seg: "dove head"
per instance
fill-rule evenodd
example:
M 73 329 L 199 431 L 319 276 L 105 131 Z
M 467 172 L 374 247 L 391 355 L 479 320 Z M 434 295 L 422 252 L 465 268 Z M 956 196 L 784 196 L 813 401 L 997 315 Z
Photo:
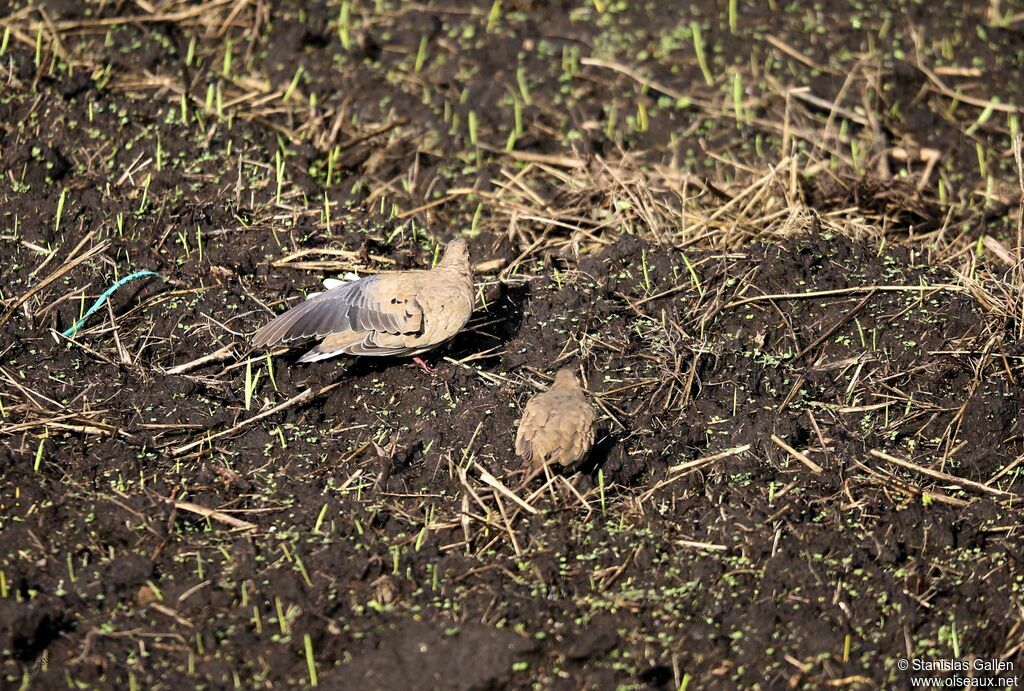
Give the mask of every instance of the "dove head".
M 469 250 L 468 243 L 463 237 L 457 237 L 448 243 L 443 256 L 438 266 L 461 268 L 469 268 Z
M 556 374 L 552 388 L 579 388 L 574 369 L 570 367 L 561 368 Z

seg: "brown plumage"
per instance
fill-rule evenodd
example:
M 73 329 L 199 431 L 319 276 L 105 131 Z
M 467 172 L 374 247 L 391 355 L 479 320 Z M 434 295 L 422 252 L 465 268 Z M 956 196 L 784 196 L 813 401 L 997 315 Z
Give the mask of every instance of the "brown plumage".
M 587 455 L 594 443 L 596 415 L 570 367 L 559 370 L 549 390 L 533 397 L 527 404 L 517 432 L 516 452 L 525 461 L 536 468 L 552 462 L 567 466 L 577 463 Z
M 261 328 L 253 337 L 253 346 L 262 347 L 320 337 L 321 342 L 300 358 L 303 363 L 321 360 L 343 353 L 366 356 L 415 355 L 428 351 L 456 335 L 468 321 L 473 310 L 475 296 L 467 243 L 462 237 L 449 242 L 442 259 L 433 269 L 382 273 L 338 285 L 308 298 Z

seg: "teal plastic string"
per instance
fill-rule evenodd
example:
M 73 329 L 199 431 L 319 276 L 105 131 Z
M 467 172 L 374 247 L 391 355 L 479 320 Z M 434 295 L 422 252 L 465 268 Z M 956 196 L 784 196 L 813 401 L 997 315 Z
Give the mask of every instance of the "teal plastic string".
M 154 276 L 163 279 L 157 273 L 147 270 L 142 270 L 123 277 L 116 282 L 100 295 L 94 303 L 76 323 L 61 334 L 65 337 L 70 337 L 77 333 L 93 313 L 101 307 L 109 298 L 112 295 L 125 284 L 136 279 L 148 276 Z

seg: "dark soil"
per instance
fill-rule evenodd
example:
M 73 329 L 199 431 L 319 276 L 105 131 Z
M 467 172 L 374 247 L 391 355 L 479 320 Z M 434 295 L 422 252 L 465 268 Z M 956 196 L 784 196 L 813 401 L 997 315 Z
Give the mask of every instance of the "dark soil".
M 35 2 L 0 7 L 0 205 L 0 677 L 4 688 L 281 688 L 316 683 L 327 688 L 904 688 L 897 659 L 1000 658 L 1024 666 L 1024 571 L 1019 493 L 1024 443 L 1024 349 L 1018 337 L 1019 283 L 1000 261 L 1020 221 L 1008 113 L 945 101 L 912 59 L 915 36 L 940 76 L 980 101 L 1023 102 L 1024 23 L 986 20 L 986 4 L 866 12 L 842 3 L 754 11 L 740 2 L 742 25 L 731 31 L 724 5 L 685 9 L 591 2 L 412 5 L 336 3 L 155 3 L 116 3 Z M 428 358 L 440 369 L 431 377 L 400 359 L 344 359 L 300 366 L 300 350 L 266 354 L 248 349 L 249 334 L 335 273 L 429 266 L 439 242 L 462 232 L 470 235 L 481 298 L 468 329 Z M 525 487 L 513 435 L 524 402 L 563 363 L 579 365 L 602 418 L 597 446 L 582 466 Z M 788 167 L 767 194 L 779 202 L 730 226 L 711 214 L 748 205 L 736 196 L 784 156 L 779 86 L 806 85 L 831 104 L 855 62 L 880 80 L 880 91 L 849 89 L 845 109 L 871 105 L 876 128 L 839 117 L 843 148 L 797 133 L 795 148 L 819 167 L 790 190 Z M 675 171 L 708 223 L 704 236 L 667 222 L 658 166 Z M 61 336 L 116 279 L 143 268 L 160 274 L 128 283 L 70 339 Z M 694 52 L 691 20 L 702 25 L 716 84 L 707 86 Z M 830 113 L 790 106 L 793 129 L 822 132 Z M 799 198 L 804 219 L 782 234 L 768 217 Z M 642 67 L 651 85 L 582 58 Z M 532 514 L 486 483 L 481 468 L 537 510 Z M 733 117 L 733 72 L 746 83 L 740 127 Z M 938 149 L 942 161 L 926 179 L 919 149 Z M 626 181 L 612 191 L 588 183 L 607 170 Z M 765 42 L 769 34 L 803 55 L 801 61 Z M 506 153 L 518 108 L 525 124 Z

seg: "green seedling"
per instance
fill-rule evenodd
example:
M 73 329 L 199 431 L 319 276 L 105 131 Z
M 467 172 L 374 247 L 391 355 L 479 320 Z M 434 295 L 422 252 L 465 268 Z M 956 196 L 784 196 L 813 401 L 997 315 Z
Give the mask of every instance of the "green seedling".
M 262 369 L 258 370 L 253 376 L 252 367 L 252 362 L 250 359 L 246 364 L 244 391 L 244 401 L 246 411 L 250 410 L 253 396 L 263 371 Z M 284 446 L 283 437 L 282 438 L 282 446 Z
M 479 223 L 482 216 L 483 206 L 481 201 L 477 206 L 472 219 L 469 233 L 470 237 L 477 237 L 480 231 L 479 227 Z M 437 260 L 436 258 L 439 251 L 439 245 L 438 248 L 435 252 L 435 265 Z
M 151 174 L 148 174 L 143 184 L 143 192 L 139 208 L 136 213 L 136 215 L 141 215 L 144 213 L 148 199 L 148 192 L 152 179 Z
M 713 85 L 714 80 L 708 64 L 704 42 L 699 24 L 694 20 L 690 26 L 692 32 L 694 47 L 699 66 L 706 82 L 709 85 Z
M 477 127 L 478 123 L 475 111 L 470 111 L 468 115 L 468 119 L 467 123 L 470 142 L 474 148 L 478 146 L 478 138 Z
M 529 106 L 533 104 L 529 89 L 527 84 L 525 71 L 523 67 L 518 67 L 516 73 L 516 78 L 521 97 L 524 103 Z
M 744 115 L 742 102 L 743 92 L 742 79 L 740 73 L 736 71 L 733 78 L 733 90 L 732 90 L 734 114 L 737 127 L 742 127 L 744 120 Z
M 351 12 L 351 4 L 349 0 L 343 0 L 340 7 L 338 23 L 338 36 L 345 50 L 350 50 L 352 45 L 350 18 Z
M 230 77 L 232 62 L 232 40 L 230 36 L 225 39 L 225 49 L 222 66 L 222 76 L 226 78 Z
M 501 16 L 501 0 L 494 0 L 489 11 L 486 28 L 487 32 L 491 32 L 497 24 Z
M 34 473 L 38 473 L 41 465 L 41 461 L 43 456 L 44 446 L 46 436 L 44 433 L 44 436 L 40 438 L 35 457 L 33 467 Z
M 288 635 L 288 624 L 284 613 L 282 604 L 279 597 L 275 595 L 274 602 L 279 628 L 282 635 Z
M 313 587 L 313 584 L 305 567 L 302 561 L 296 553 L 294 559 L 296 566 L 303 578 L 303 579 L 309 587 Z
M 276 201 L 277 205 L 281 205 L 282 191 L 283 191 L 285 162 L 280 149 L 275 151 L 275 165 L 276 187 Z
M 429 39 L 425 34 L 420 38 L 414 66 L 414 72 L 418 74 L 422 71 L 427 59 L 427 51 L 429 43 Z
M 311 638 L 309 634 L 305 633 L 303 637 L 304 641 L 305 656 L 307 664 L 310 682 L 311 687 L 318 687 L 318 681 Z
M 325 503 L 319 513 L 313 529 L 313 533 L 320 533 L 320 529 L 326 516 L 329 506 L 329 505 Z
M 642 249 L 642 273 L 644 281 L 644 288 L 647 295 L 652 294 L 652 283 L 650 277 L 649 267 L 646 255 L 646 250 Z
M 702 284 L 694 266 L 685 254 L 682 257 L 691 278 L 692 283 L 697 290 L 700 296 L 704 296 L 704 290 Z
M 991 103 L 984 108 L 977 119 L 964 133 L 968 135 L 973 135 L 978 129 L 986 124 L 994 113 L 994 105 L 1000 102 L 999 101 L 998 97 L 994 97 Z
M 287 103 L 291 98 L 298 85 L 300 79 L 304 71 L 303 67 L 300 65 L 297 69 L 289 86 L 286 90 L 282 97 L 283 102 Z
M 59 231 L 67 195 L 66 189 L 62 189 L 58 202 L 55 221 L 55 227 L 54 229 L 55 233 Z

